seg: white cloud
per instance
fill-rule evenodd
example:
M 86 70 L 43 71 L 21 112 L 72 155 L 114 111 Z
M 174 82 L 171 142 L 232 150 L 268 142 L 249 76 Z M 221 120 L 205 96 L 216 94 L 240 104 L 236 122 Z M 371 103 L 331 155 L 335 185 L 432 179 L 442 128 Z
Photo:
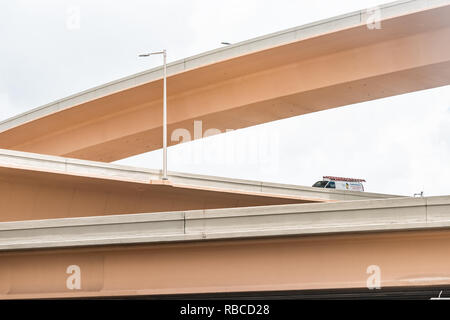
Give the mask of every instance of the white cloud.
M 6 92 L 1 92 L 0 90 L 0 121 L 3 119 L 10 117 L 14 115 L 14 108 L 12 108 L 12 105 L 8 95 Z

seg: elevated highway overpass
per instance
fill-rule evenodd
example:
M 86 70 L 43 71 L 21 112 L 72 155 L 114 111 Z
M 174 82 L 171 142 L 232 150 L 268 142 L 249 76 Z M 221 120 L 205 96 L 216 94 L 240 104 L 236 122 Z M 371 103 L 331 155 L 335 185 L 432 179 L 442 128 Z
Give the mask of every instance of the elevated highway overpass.
M 187 129 L 192 138 L 201 138 L 204 132 L 194 135 L 194 121 L 201 121 L 206 135 L 245 127 L 326 109 L 450 84 L 450 1 L 413 0 L 396 2 L 379 7 L 381 29 L 370 29 L 367 25 L 371 17 L 363 10 L 253 39 L 171 63 L 168 67 L 168 113 L 169 135 L 176 129 Z M 0 123 L 0 148 L 62 156 L 90 160 L 109 162 L 161 148 L 162 134 L 162 69 L 156 68 L 106 84 L 46 105 Z
M 37 298 L 86 298 L 113 297 L 120 298 L 193 297 L 250 297 L 332 297 L 423 296 L 440 288 L 450 287 L 449 259 L 447 254 L 450 247 L 450 196 L 414 198 L 364 192 L 330 190 L 260 182 L 173 173 L 168 174 L 170 183 L 159 180 L 159 171 L 7 150 L 0 150 L 0 299 Z M 381 287 L 390 291 L 372 291 L 366 288 L 369 266 L 377 266 L 381 271 Z M 79 271 L 79 287 L 73 288 L 67 284 L 75 265 Z
M 375 199 L 399 197 L 393 195 L 365 192 L 353 192 L 342 190 L 335 190 L 235 179 L 169 172 L 169 181 L 160 180 L 160 171 L 90 161 L 27 153 L 8 150 L 0 150 L 0 222 L 43 219 L 109 215 L 221 208 L 260 206 L 283 204 L 328 202 L 333 202 L 345 200 Z
M 217 294 L 254 292 L 262 296 L 275 291 L 290 297 L 288 292 L 346 289 L 350 292 L 378 293 L 367 289 L 370 267 L 376 266 L 381 271 L 380 286 L 384 288 L 425 288 L 450 285 L 449 259 L 450 237 L 450 196 L 414 199 L 410 198 L 347 201 L 331 203 L 297 204 L 140 214 L 134 214 L 8 222 L 0 222 L 0 298 L 129 297 L 192 294 Z M 79 268 L 79 288 L 67 287 L 71 265 Z
M 343 191 L 169 172 L 169 181 L 161 180 L 161 171 L 114 165 L 109 162 L 161 147 L 161 68 L 156 68 L 46 105 L 0 123 L 0 298 L 152 297 L 190 295 L 240 295 L 304 297 L 313 294 L 326 295 L 339 289 L 345 295 L 369 295 L 378 291 L 366 288 L 372 271 L 378 268 L 381 292 L 419 292 L 423 296 L 437 288 L 450 288 L 450 196 L 414 198 L 364 192 Z M 172 63 L 169 67 L 169 129 L 185 128 L 194 136 L 193 122 L 201 120 L 205 129 L 237 129 L 302 114 L 450 84 L 450 1 L 397 1 L 380 7 L 381 29 L 368 30 L 365 10 L 258 38 Z

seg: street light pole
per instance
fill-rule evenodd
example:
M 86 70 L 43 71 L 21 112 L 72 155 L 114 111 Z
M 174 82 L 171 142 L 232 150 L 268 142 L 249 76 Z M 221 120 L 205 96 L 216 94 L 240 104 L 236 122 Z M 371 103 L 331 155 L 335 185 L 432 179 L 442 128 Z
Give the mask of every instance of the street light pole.
M 163 51 L 143 54 L 140 54 L 139 57 L 147 57 L 151 55 L 162 54 L 163 56 L 163 175 L 162 180 L 168 180 L 167 171 L 167 86 L 166 82 L 167 74 L 167 67 L 166 58 L 167 56 L 165 48 Z
M 167 89 L 166 80 L 167 76 L 166 55 L 166 51 L 164 48 L 163 53 L 163 176 L 162 180 L 168 180 L 167 173 Z

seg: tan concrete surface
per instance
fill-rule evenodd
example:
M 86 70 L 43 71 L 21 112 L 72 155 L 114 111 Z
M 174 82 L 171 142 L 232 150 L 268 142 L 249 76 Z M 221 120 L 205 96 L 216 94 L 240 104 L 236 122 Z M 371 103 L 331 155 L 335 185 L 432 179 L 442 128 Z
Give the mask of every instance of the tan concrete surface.
M 242 240 L 247 238 L 293 236 L 304 236 L 330 234 L 383 232 L 393 231 L 432 230 L 450 228 L 450 196 L 444 197 L 404 198 L 301 204 L 292 204 L 183 211 L 98 216 L 5 222 L 0 222 L 0 250 L 54 249 L 64 247 L 70 248 L 84 246 L 178 242 L 232 239 Z
M 301 28 L 301 27 L 247 42 L 219 52 L 203 55 L 197 64 L 190 65 L 188 61 L 175 63 L 169 70 L 168 87 L 168 111 L 169 133 L 178 128 L 188 129 L 193 137 L 193 120 L 203 120 L 203 130 L 214 128 L 221 130 L 242 128 L 279 119 L 394 95 L 450 84 L 450 43 L 446 40 L 450 38 L 450 1 L 409 1 L 381 6 L 382 29 L 369 30 L 365 24 L 366 12 L 362 11 Z M 154 70 L 77 95 L 0 124 L 0 148 L 10 149 L 109 162 L 161 147 L 161 107 L 162 81 Z
M 238 207 L 315 202 L 322 202 L 353 199 L 388 198 L 399 196 L 371 193 L 333 190 L 232 179 L 188 174 L 170 173 L 168 182 L 161 181 L 159 171 L 73 159 L 5 150 L 0 150 L 0 221 L 12 221 L 122 214 Z
M 22 170 L 10 169 L 5 170 L 0 167 L 0 221 L 12 221 L 75 217 L 146 212 L 155 212 L 234 207 L 310 202 L 319 200 L 304 199 L 297 197 L 280 196 L 257 193 L 234 192 L 230 190 L 216 190 L 204 188 L 194 188 L 187 186 L 175 186 L 151 183 L 141 184 L 83 177 L 69 176 L 47 173 L 31 172 Z
M 277 238 L 234 241 L 213 241 L 157 245 L 121 246 L 63 250 L 11 252 L 0 253 L 0 299 L 21 298 L 76 297 L 222 292 L 317 289 L 332 288 L 366 288 L 368 276 L 367 268 L 373 264 L 381 269 L 381 286 L 410 286 L 450 284 L 450 254 L 450 230 L 432 231 L 339 235 Z M 81 268 L 81 289 L 68 290 L 66 283 L 68 276 L 66 270 L 72 264 Z

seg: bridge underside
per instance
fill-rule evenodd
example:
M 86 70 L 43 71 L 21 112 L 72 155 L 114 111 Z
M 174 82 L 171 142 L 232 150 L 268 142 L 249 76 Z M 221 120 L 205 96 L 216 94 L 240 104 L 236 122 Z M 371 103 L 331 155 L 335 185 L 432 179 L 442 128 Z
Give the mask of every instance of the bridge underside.
M 317 111 L 450 84 L 450 5 L 387 18 L 381 21 L 381 29 L 370 29 L 365 25 L 363 14 L 345 16 L 335 21 L 284 33 L 261 41 L 274 42 L 275 38 L 286 37 L 285 43 L 252 52 L 251 48 L 259 41 L 222 50 L 214 60 L 207 55 L 199 60 L 199 66 L 191 67 L 188 60 L 169 65 L 168 92 L 168 113 L 169 135 L 176 129 L 186 129 L 192 138 L 199 138 L 206 130 L 214 128 L 222 132 L 228 129 L 236 129 Z M 162 82 L 159 76 L 149 81 L 152 73 L 144 73 L 59 102 L 0 125 L 0 148 L 109 162 L 161 148 L 162 134 L 162 117 L 161 104 Z M 194 135 L 194 120 L 202 121 L 203 133 Z M 229 56 L 226 50 L 235 50 Z M 179 143 L 177 138 L 169 144 Z M 217 134 L 217 130 L 205 134 Z M 386 11 L 381 11 L 382 19 Z
M 190 210 L 277 205 L 287 204 L 332 202 L 346 200 L 391 198 L 399 196 L 366 192 L 355 192 L 278 184 L 198 175 L 169 172 L 169 181 L 161 181 L 159 171 L 73 159 L 49 156 L 6 150 L 0 150 L 0 222 L 111 215 Z
M 120 246 L 16 252 L 0 252 L 0 298 L 102 297 L 180 294 L 257 292 L 288 291 L 327 289 L 347 289 L 360 290 L 367 287 L 367 268 L 372 265 L 380 266 L 382 287 L 428 287 L 450 285 L 449 262 L 450 231 L 446 230 L 431 231 L 317 236 L 307 237 L 288 237 L 231 241 L 214 241 L 150 245 Z M 66 268 L 71 265 L 78 265 L 81 271 L 81 289 L 69 291 L 66 286 L 67 277 Z

